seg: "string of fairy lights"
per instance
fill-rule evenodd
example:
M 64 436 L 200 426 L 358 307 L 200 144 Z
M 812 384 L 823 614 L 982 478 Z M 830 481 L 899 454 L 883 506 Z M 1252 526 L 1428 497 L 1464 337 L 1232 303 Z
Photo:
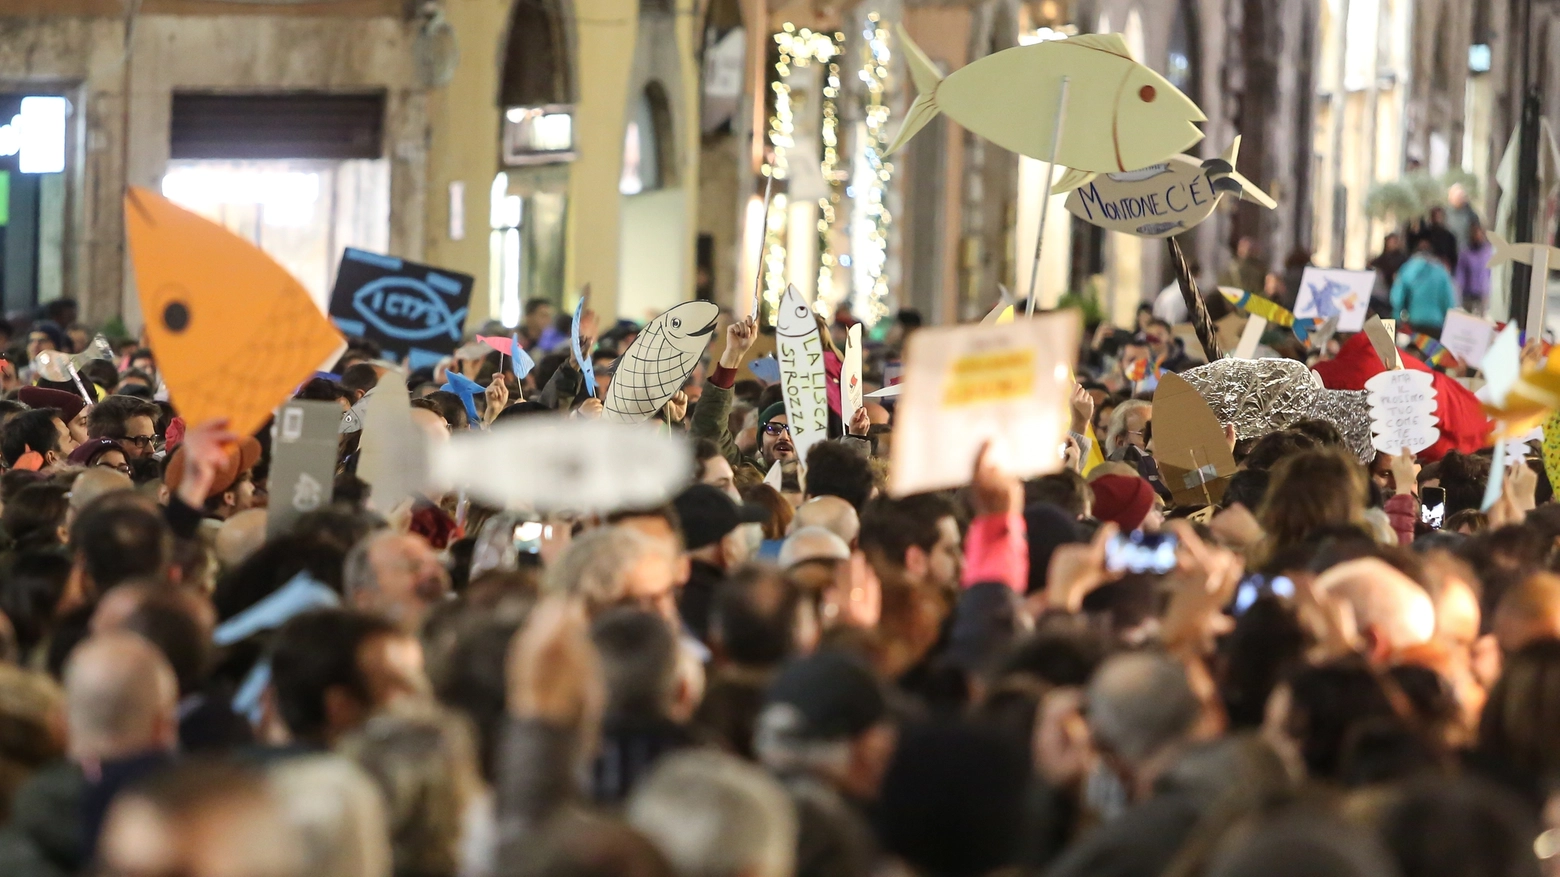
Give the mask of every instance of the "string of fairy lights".
M 773 36 L 779 52 L 774 69 L 774 109 L 768 120 L 769 159 L 761 168 L 762 174 L 784 181 L 789 175 L 789 154 L 795 147 L 795 109 L 789 77 L 793 69 L 816 64 L 826 65 L 820 107 L 821 172 L 829 191 L 818 199 L 818 274 L 814 307 L 825 314 L 837 307 L 843 295 L 835 276 L 836 268 L 851 267 L 855 272 L 853 311 L 870 326 L 887 313 L 887 252 L 890 217 L 885 201 L 893 167 L 883 160 L 889 110 L 885 100 L 890 59 L 887 32 L 875 11 L 867 16 L 858 78 L 865 84 L 864 124 L 855 168 L 842 160 L 839 103 L 844 91 L 841 78 L 845 33 L 821 33 L 787 23 Z M 786 285 L 786 236 L 790 204 L 785 192 L 774 193 L 763 221 L 762 266 L 762 296 L 772 316 Z M 835 239 L 842 197 L 859 198 L 856 214 L 865 220 L 865 227 L 851 230 L 849 254 L 836 254 Z

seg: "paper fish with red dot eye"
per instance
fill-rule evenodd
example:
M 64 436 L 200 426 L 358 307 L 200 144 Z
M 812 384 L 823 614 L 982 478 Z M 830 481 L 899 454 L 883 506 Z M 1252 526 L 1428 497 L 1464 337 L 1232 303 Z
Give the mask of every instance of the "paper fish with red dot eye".
M 1074 171 L 1066 178 L 1073 189 L 1100 174 L 1134 171 L 1162 162 L 1200 141 L 1205 135 L 1193 124 L 1207 119 L 1195 103 L 1162 76 L 1134 59 L 1121 34 L 1092 34 L 1013 47 L 982 58 L 943 78 L 933 63 L 901 28 L 899 34 L 918 94 L 889 150 L 893 153 L 941 111 L 975 133 L 1011 151 L 1037 159 L 1049 160 L 1055 142 L 1055 162 Z M 1067 80 L 1065 104 L 1057 113 L 1064 76 Z M 1060 117 L 1060 138 L 1054 137 Z
M 343 340 L 301 284 L 254 244 L 144 188 L 131 187 L 124 198 L 127 229 L 146 331 L 174 405 L 189 424 L 226 417 L 233 432 L 247 436 L 263 425 L 278 405 L 344 346 Z

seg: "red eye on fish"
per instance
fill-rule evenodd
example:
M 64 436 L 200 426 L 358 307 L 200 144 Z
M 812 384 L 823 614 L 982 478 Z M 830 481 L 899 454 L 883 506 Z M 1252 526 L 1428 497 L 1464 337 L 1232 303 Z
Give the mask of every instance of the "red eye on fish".
M 1156 91 L 1152 85 L 1144 85 L 1139 91 L 1139 96 L 1142 101 L 1146 103 L 1152 103 L 1155 99 L 1157 95 Z

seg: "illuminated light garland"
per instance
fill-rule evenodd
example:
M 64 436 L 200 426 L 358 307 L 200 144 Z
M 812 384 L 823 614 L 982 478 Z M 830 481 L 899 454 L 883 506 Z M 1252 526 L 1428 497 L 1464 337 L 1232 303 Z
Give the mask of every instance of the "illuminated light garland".
M 889 229 L 893 220 L 884 201 L 895 168 L 884 160 L 884 150 L 888 139 L 887 124 L 890 112 L 885 100 L 891 55 L 886 31 L 877 12 L 869 12 L 863 34 L 862 66 L 857 75 L 867 88 L 864 134 L 854 188 L 862 206 L 861 214 L 868 226 L 851 255 L 859 281 L 853 290 L 855 315 L 870 327 L 887 314 L 888 281 L 886 276 Z
M 823 91 L 821 136 L 822 146 L 821 162 L 823 179 L 829 184 L 829 194 L 819 200 L 818 243 L 819 262 L 815 309 L 829 317 L 840 304 L 841 293 L 835 289 L 833 275 L 836 260 L 831 250 L 830 235 L 837 219 L 837 205 L 841 199 L 843 187 L 849 176 L 848 171 L 840 167 L 838 100 L 841 93 L 840 67 L 837 54 L 830 59 Z M 843 45 L 844 33 L 835 33 L 834 38 L 836 45 Z
M 774 94 L 774 113 L 769 117 L 768 135 L 773 159 L 762 167 L 762 174 L 784 181 L 788 175 L 787 152 L 794 147 L 794 120 L 790 86 L 784 81 L 794 67 L 805 67 L 812 63 L 828 64 L 830 80 L 838 93 L 838 65 L 834 60 L 839 54 L 839 36 L 819 33 L 787 23 L 773 36 L 780 53 L 775 65 L 776 81 L 770 86 Z M 786 196 L 775 194 L 765 221 L 763 250 L 764 272 L 764 299 L 772 319 L 786 284 Z M 833 101 L 826 95 L 823 108 L 825 150 L 830 139 L 838 140 L 830 119 L 837 116 Z M 829 179 L 829 160 L 826 153 L 823 161 L 825 178 Z M 821 207 L 829 199 L 819 199 Z

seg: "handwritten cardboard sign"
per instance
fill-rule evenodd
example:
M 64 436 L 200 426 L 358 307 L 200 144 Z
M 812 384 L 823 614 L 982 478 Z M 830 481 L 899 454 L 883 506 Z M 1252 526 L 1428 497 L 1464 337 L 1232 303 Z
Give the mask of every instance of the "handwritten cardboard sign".
M 895 440 L 892 444 L 889 492 L 897 496 L 956 487 L 969 483 L 980 447 L 989 440 L 996 458 L 1007 472 L 1022 478 L 1057 470 L 1063 464 L 1058 449 L 1065 439 L 1070 419 L 1068 403 L 1073 384 L 1070 370 L 1081 332 L 1077 311 L 1067 309 L 1001 325 L 964 325 L 923 329 L 910 336 L 906 350 L 903 389 L 897 402 Z
M 1100 176 L 1072 191 L 1065 202 L 1068 211 L 1086 222 L 1107 229 L 1143 237 L 1162 238 L 1182 233 L 1209 218 L 1218 202 L 1220 194 L 1213 189 L 1199 160 L 1179 153 L 1164 162 L 1139 170 Z
M 1485 356 L 1495 338 L 1496 330 L 1489 321 L 1461 310 L 1454 309 L 1447 312 L 1439 342 L 1462 362 L 1476 368 L 1481 366 Z
M 1373 448 L 1385 454 L 1398 454 L 1405 448 L 1416 453 L 1434 444 L 1440 436 L 1436 414 L 1436 395 L 1431 372 L 1399 369 L 1379 373 L 1365 383 L 1370 411 Z
M 777 345 L 781 382 L 791 438 L 798 459 L 805 465 L 807 452 L 811 447 L 827 438 L 829 405 L 828 400 L 828 386 L 822 344 L 812 309 L 792 285 L 782 297 L 777 315 Z
M 462 341 L 464 323 L 474 283 L 472 276 L 348 247 L 342 257 L 328 312 L 335 325 L 344 333 L 368 338 L 404 360 L 410 370 L 432 364 L 455 351 Z
M 1359 271 L 1305 267 L 1302 274 L 1301 286 L 1293 313 L 1296 318 L 1314 318 L 1323 320 L 1338 316 L 1337 331 L 1347 333 L 1360 332 L 1363 327 L 1376 275 L 1374 271 Z

